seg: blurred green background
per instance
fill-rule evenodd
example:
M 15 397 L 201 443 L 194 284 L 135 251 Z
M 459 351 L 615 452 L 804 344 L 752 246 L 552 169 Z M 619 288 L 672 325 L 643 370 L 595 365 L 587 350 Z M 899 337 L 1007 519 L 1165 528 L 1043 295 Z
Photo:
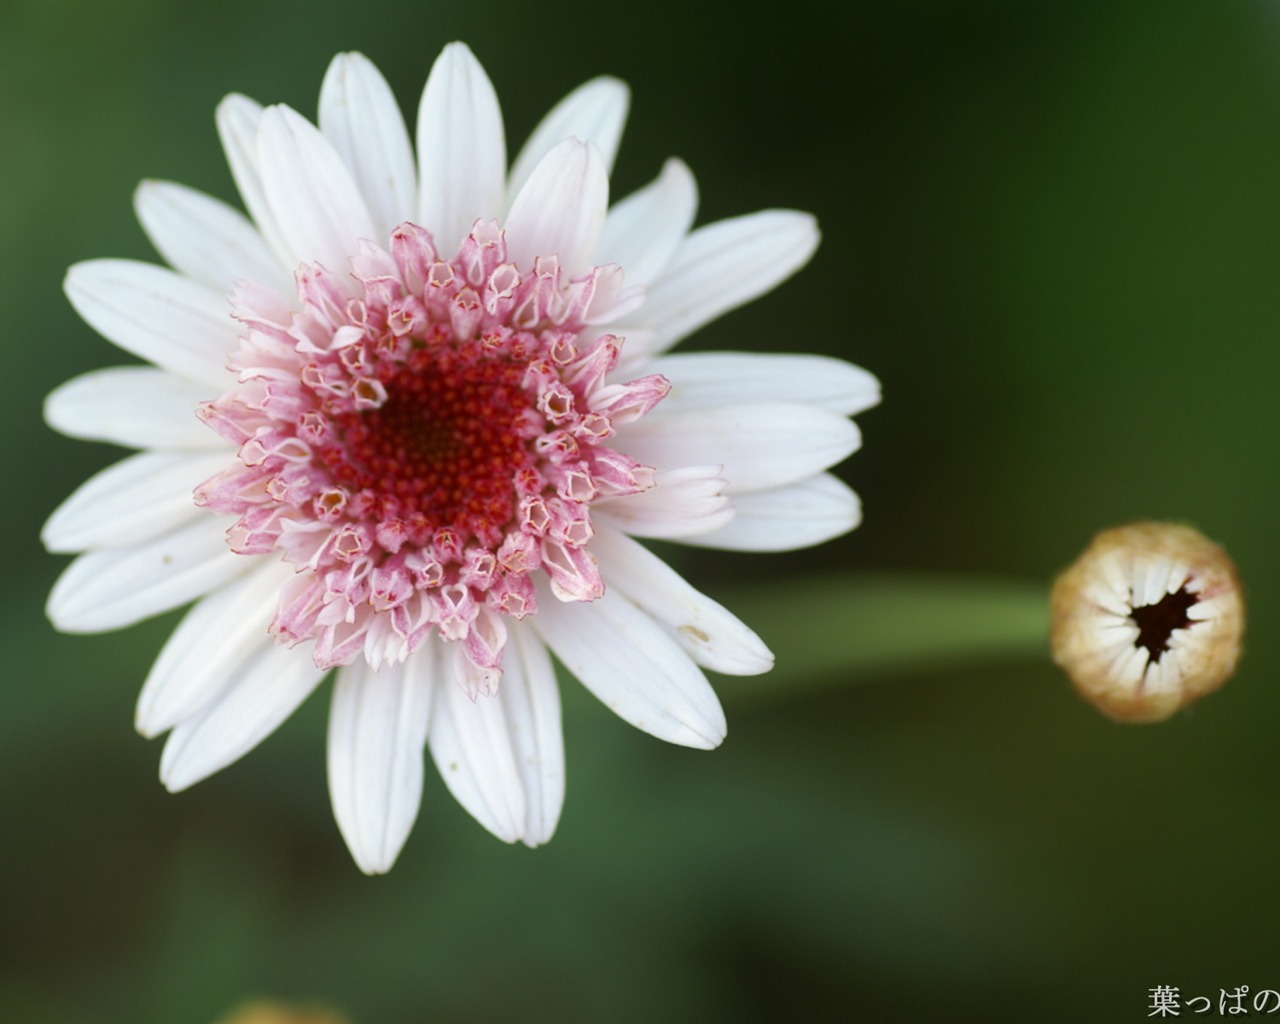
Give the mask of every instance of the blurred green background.
M 210 1023 L 256 995 L 330 1007 L 355 1024 L 422 1021 L 1121 1021 L 1146 1019 L 1153 986 L 1178 985 L 1184 997 L 1280 987 L 1280 697 L 1276 677 L 1280 404 L 1280 9 L 1270 3 L 775 3 L 614 5 L 569 3 L 0 3 L 0 306 L 4 311 L 7 564 L 0 619 L 1 1021 Z M 497 86 L 514 148 L 554 100 L 591 75 L 615 73 L 633 86 L 633 112 L 614 181 L 619 196 L 650 179 L 668 154 L 686 158 L 702 185 L 701 222 L 774 205 L 815 211 L 825 234 L 814 264 L 774 294 L 700 332 L 695 347 L 826 352 L 879 373 L 887 400 L 860 420 L 867 444 L 841 471 L 865 499 L 866 523 L 851 536 L 798 556 L 676 555 L 688 577 L 744 616 L 785 656 L 768 678 L 716 680 L 730 719 L 730 740 L 713 755 L 669 747 L 626 727 L 575 685 L 564 686 L 569 800 L 555 841 L 536 852 L 497 843 L 456 806 L 432 771 L 416 831 L 391 875 L 368 880 L 354 868 L 330 815 L 324 777 L 325 688 L 250 757 L 178 798 L 156 782 L 160 746 L 132 733 L 135 693 L 175 616 L 100 638 L 55 635 L 40 610 L 63 560 L 44 555 L 35 537 L 45 516 L 80 480 L 121 453 L 56 437 L 40 423 L 41 397 L 69 375 L 123 360 L 74 315 L 59 291 L 66 264 L 98 255 L 155 259 L 131 214 L 130 193 L 140 177 L 170 178 L 234 199 L 212 124 L 213 106 L 231 89 L 314 116 L 321 75 L 334 52 L 359 48 L 383 68 L 410 118 L 434 55 L 455 37 L 471 44 Z M 1011 642 L 1008 656 L 937 658 L 934 637 L 955 633 L 973 581 L 994 580 L 1016 613 L 1103 527 L 1141 517 L 1187 519 L 1229 547 L 1250 590 L 1251 633 L 1241 674 L 1222 692 L 1163 726 L 1118 727 L 1081 703 L 1045 657 Z M 891 624 L 868 612 L 883 573 L 921 574 L 918 602 L 899 603 Z M 814 646 L 794 643 L 792 623 L 837 622 Z M 888 634 L 907 655 L 891 665 L 877 653 Z

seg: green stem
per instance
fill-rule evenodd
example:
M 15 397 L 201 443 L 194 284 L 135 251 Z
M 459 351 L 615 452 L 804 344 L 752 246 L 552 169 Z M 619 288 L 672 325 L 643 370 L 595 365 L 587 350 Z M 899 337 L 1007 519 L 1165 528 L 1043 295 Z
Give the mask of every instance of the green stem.
M 985 578 L 944 577 L 895 574 L 834 576 L 801 583 L 746 588 L 736 592 L 728 602 L 732 611 L 757 631 L 776 654 L 778 668 L 770 676 L 790 680 L 797 676 L 838 675 L 841 680 L 897 674 L 983 661 L 1045 656 L 1048 624 L 1047 586 Z

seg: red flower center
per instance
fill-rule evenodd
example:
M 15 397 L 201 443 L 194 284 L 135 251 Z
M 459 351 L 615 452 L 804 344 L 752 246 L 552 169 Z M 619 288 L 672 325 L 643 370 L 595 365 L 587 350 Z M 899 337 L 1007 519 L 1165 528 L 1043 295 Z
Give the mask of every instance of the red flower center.
M 247 291 L 236 310 L 247 331 L 231 361 L 238 385 L 201 409 L 206 421 L 239 447 L 239 463 L 198 487 L 196 501 L 216 512 L 239 517 L 227 534 L 232 551 L 249 555 L 276 554 L 297 569 L 273 622 L 273 632 L 290 642 L 313 638 L 316 664 L 329 667 L 362 656 L 372 665 L 402 661 L 434 634 L 461 645 L 475 688 L 494 685 L 501 662 L 506 616 L 523 617 L 536 611 L 535 574 L 541 574 L 558 600 L 589 601 L 605 589 L 596 561 L 586 549 L 593 536 L 590 511 L 596 499 L 633 494 L 652 486 L 653 469 L 608 446 L 616 427 L 645 414 L 670 388 L 659 374 L 626 383 L 607 381 L 619 358 L 619 339 L 590 328 L 585 318 L 599 286 L 619 284 L 605 267 L 566 282 L 554 258 L 537 259 L 524 272 L 508 261 L 502 232 L 493 223 L 477 225 L 453 260 L 441 258 L 426 230 L 408 223 L 394 231 L 389 253 L 366 244 L 351 262 L 357 284 L 340 286 L 322 267 L 300 268 L 296 311 L 259 310 Z
M 344 412 L 333 417 L 340 441 L 318 452 L 333 481 L 354 494 L 365 490 L 383 500 L 394 498 L 403 516 L 421 515 L 432 528 L 454 528 L 466 537 L 509 522 L 515 513 L 517 474 L 535 461 L 518 429 L 532 403 L 521 385 L 525 366 L 506 358 L 469 358 L 448 348 L 416 349 L 405 364 L 383 382 L 388 398 L 377 408 Z

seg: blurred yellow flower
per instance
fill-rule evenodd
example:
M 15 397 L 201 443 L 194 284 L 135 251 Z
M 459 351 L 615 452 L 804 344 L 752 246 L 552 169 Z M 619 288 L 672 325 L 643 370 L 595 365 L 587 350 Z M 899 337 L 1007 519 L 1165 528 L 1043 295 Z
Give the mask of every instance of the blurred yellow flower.
M 233 1010 L 227 1016 L 220 1018 L 217 1024 L 351 1024 L 350 1019 L 332 1010 L 312 1005 L 301 1006 L 266 1000 L 254 1000 L 243 1004 Z

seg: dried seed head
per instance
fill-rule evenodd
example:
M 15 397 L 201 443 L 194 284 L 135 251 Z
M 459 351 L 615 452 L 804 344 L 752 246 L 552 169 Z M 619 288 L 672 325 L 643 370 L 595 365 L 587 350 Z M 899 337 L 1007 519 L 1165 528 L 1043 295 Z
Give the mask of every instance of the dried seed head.
M 1234 672 L 1240 654 L 1244 623 L 1243 593 L 1235 568 L 1224 550 L 1192 528 L 1174 524 L 1141 522 L 1100 532 L 1079 559 L 1058 578 L 1051 593 L 1051 648 L 1054 659 L 1067 673 L 1080 693 L 1107 715 L 1121 722 L 1154 722 L 1168 718 L 1181 707 L 1220 687 Z

